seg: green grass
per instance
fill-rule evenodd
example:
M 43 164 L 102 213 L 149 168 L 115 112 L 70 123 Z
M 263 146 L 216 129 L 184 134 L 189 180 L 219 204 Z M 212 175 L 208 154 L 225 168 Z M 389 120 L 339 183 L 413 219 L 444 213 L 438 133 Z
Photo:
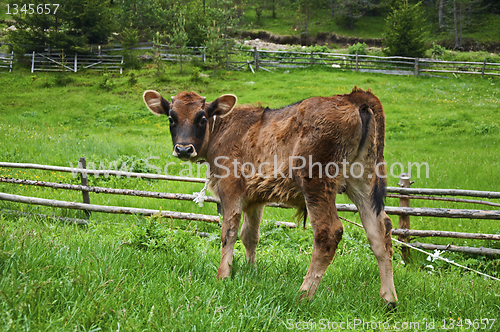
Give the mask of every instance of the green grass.
M 329 9 L 317 9 L 312 12 L 308 28 L 309 35 L 313 36 L 320 32 L 334 33 L 341 36 L 356 37 L 363 39 L 368 38 L 383 38 L 383 32 L 386 24 L 385 19 L 387 14 L 382 13 L 378 16 L 365 16 L 355 21 L 353 30 L 348 29 L 347 25 L 342 23 L 338 18 L 332 19 Z M 304 26 L 301 24 L 296 11 L 288 8 L 279 8 L 277 11 L 277 18 L 272 18 L 272 11 L 264 11 L 259 23 L 254 10 L 248 8 L 243 11 L 241 24 L 245 29 L 257 31 L 264 30 L 277 35 L 298 35 L 304 33 Z M 487 14 L 483 14 L 473 17 L 473 25 L 464 29 L 462 37 L 465 39 L 473 39 L 481 43 L 485 43 L 498 42 L 500 33 L 500 16 L 496 14 L 491 13 Z M 429 32 L 427 36 L 428 43 L 430 44 L 434 41 L 445 40 L 451 40 L 454 38 L 453 31 L 453 22 L 452 18 L 447 22 L 451 26 L 445 31 L 439 34 L 435 26 L 437 23 L 437 13 L 435 17 L 429 16 L 427 19 L 427 28 Z
M 383 29 L 385 25 L 385 21 L 384 17 L 365 17 L 357 21 L 354 30 L 350 30 L 345 26 L 331 19 L 329 10 L 321 10 L 313 13 L 308 26 L 308 34 L 315 35 L 319 32 L 329 32 L 344 36 L 364 38 L 382 38 Z M 304 31 L 304 27 L 300 25 L 296 12 L 281 7 L 277 12 L 277 18 L 273 19 L 270 11 L 264 11 L 261 22 L 257 22 L 257 18 L 254 10 L 246 9 L 243 14 L 242 21 L 242 25 L 247 27 L 250 30 L 265 30 L 278 35 L 299 35 Z
M 256 267 L 246 266 L 242 242 L 237 241 L 232 278 L 219 282 L 215 277 L 220 257 L 219 226 L 205 223 L 93 213 L 90 226 L 64 225 L 49 219 L 0 215 L 0 325 L 4 331 L 37 330 L 60 331 L 120 330 L 125 331 L 148 330 L 287 330 L 287 322 L 363 320 L 377 322 L 420 322 L 423 326 L 432 319 L 440 327 L 444 320 L 498 318 L 500 284 L 441 262 L 429 262 L 423 254 L 412 253 L 412 263 L 403 265 L 399 248 L 395 250 L 394 263 L 396 289 L 400 300 L 397 312 L 388 313 L 378 300 L 379 280 L 377 264 L 362 230 L 348 224 L 334 262 L 328 269 L 314 300 L 299 303 L 297 291 L 308 268 L 312 246 L 312 230 L 274 228 L 274 220 L 293 221 L 293 211 L 269 208 L 265 211 Z M 102 87 L 104 76 L 90 72 L 62 77 L 47 73 L 30 74 L 22 70 L 0 75 L 0 96 L 0 160 L 68 166 L 84 155 L 88 162 L 135 161 L 137 171 L 147 171 L 144 160 L 152 155 L 162 158 L 149 163 L 162 167 L 169 162 L 176 162 L 169 173 L 176 175 L 184 167 L 171 156 L 172 147 L 165 118 L 152 116 L 141 101 L 144 89 L 156 89 L 167 96 L 186 90 L 194 90 L 212 100 L 224 93 L 236 93 L 240 104 L 262 102 L 265 106 L 280 107 L 311 96 L 347 93 L 355 86 L 372 90 L 382 100 L 387 118 L 385 155 L 388 163 L 428 162 L 429 178 L 415 178 L 414 187 L 472 189 L 497 191 L 500 186 L 499 170 L 500 116 L 498 80 L 463 77 L 448 79 L 401 77 L 314 68 L 273 73 L 220 72 L 217 80 L 192 81 L 190 67 L 180 76 L 176 66 L 169 66 L 162 82 L 155 80 L 155 68 L 137 71 L 138 81 L 131 86 L 127 75 L 111 76 L 111 90 Z M 216 206 L 208 204 L 201 208 L 192 203 L 119 196 L 91 194 L 91 203 L 213 214 Z M 190 194 L 201 189 L 201 185 L 161 181 L 89 177 L 92 185 Z M 499 222 L 412 217 L 412 228 L 500 234 Z M 81 202 L 81 193 L 0 183 L 0 192 Z M 0 176 L 70 183 L 79 183 L 70 174 L 18 169 L 0 169 Z M 445 253 L 445 257 L 492 275 L 500 276 L 499 260 L 469 255 Z M 84 215 L 80 212 L 0 202 L 0 208 L 77 217 Z M 487 209 L 485 206 L 440 202 L 412 202 L 412 206 Z M 498 243 L 453 239 L 454 244 L 500 248 Z M 196 231 L 211 233 L 208 238 L 194 237 Z M 425 242 L 450 243 L 443 239 L 420 239 Z M 360 222 L 357 215 L 343 213 L 345 217 Z M 389 185 L 394 187 L 399 179 L 390 176 Z M 397 205 L 397 199 L 388 199 L 388 205 Z M 347 197 L 339 196 L 339 202 L 348 203 Z

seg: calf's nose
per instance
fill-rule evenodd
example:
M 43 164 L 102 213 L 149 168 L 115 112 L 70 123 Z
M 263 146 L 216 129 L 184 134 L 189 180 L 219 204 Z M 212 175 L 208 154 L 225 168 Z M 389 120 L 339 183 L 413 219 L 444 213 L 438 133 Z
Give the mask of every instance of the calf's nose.
M 174 156 L 175 156 L 181 159 L 187 159 L 196 156 L 196 152 L 193 145 L 191 144 L 186 145 L 182 144 L 177 144 L 174 148 Z

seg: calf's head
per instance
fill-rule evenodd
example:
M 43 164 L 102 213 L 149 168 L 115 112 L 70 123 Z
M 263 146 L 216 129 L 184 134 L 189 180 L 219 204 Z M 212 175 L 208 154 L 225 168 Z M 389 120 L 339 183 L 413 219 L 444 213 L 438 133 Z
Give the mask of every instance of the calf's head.
M 205 157 L 210 135 L 217 117 L 224 117 L 232 111 L 237 101 L 236 96 L 228 94 L 221 96 L 211 103 L 206 103 L 206 98 L 200 96 L 194 92 L 182 92 L 173 97 L 170 103 L 157 92 L 152 90 L 146 90 L 143 95 L 144 101 L 150 111 L 157 116 L 166 115 L 168 116 L 173 145 L 173 155 L 183 160 L 195 161 Z

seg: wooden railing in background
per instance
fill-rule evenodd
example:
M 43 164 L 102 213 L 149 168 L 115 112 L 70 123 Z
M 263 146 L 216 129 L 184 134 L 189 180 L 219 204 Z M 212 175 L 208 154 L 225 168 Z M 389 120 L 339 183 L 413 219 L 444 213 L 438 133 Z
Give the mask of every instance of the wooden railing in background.
M 387 187 L 388 197 L 399 198 L 399 207 L 385 206 L 386 214 L 399 216 L 399 227 L 392 230 L 392 235 L 398 235 L 400 240 L 419 248 L 444 250 L 500 256 L 500 249 L 462 247 L 451 245 L 438 245 L 423 243 L 410 243 L 411 237 L 437 237 L 494 240 L 500 240 L 500 234 L 486 234 L 428 230 L 412 230 L 410 226 L 410 216 L 421 216 L 447 218 L 482 219 L 500 220 L 500 210 L 483 210 L 412 207 L 410 203 L 412 199 L 439 200 L 465 203 L 482 204 L 499 208 L 500 203 L 488 201 L 441 197 L 433 196 L 463 196 L 493 199 L 500 199 L 500 192 L 445 189 L 409 188 L 412 179 L 406 174 L 402 174 L 398 187 Z M 174 176 L 148 173 L 138 173 L 107 170 L 95 170 L 85 169 L 85 160 L 81 157 L 78 168 L 44 165 L 0 162 L 0 168 L 14 168 L 35 169 L 79 174 L 82 180 L 82 185 L 78 185 L 10 178 L 0 176 L 0 182 L 45 187 L 56 189 L 73 190 L 81 191 L 84 196 L 84 203 L 69 202 L 0 193 L 0 200 L 55 207 L 81 210 L 92 212 L 150 215 L 159 214 L 163 216 L 176 219 L 195 220 L 220 223 L 219 216 L 206 215 L 169 211 L 124 207 L 96 205 L 90 204 L 90 198 L 84 194 L 92 193 L 109 194 L 179 200 L 194 200 L 197 196 L 188 194 L 155 192 L 125 189 L 120 189 L 88 186 L 84 180 L 88 175 L 103 176 L 131 177 L 186 182 L 205 183 L 207 179 Z M 356 206 L 349 204 L 336 204 L 337 210 L 342 212 L 357 212 Z M 204 201 L 208 203 L 220 203 L 216 197 L 205 196 Z M 269 204 L 269 207 L 290 208 L 282 204 Z M 403 259 L 409 259 L 409 253 L 403 250 Z

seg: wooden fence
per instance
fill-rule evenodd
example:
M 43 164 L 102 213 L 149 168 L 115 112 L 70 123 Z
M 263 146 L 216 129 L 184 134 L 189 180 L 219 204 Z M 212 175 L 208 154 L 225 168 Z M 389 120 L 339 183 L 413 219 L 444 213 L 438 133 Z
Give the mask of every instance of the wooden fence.
M 34 52 L 31 54 L 24 54 L 31 58 L 31 73 L 38 71 L 62 71 L 77 72 L 82 70 L 105 71 L 118 71 L 122 73 L 124 64 L 122 55 L 111 55 L 79 54 L 49 53 L 38 53 Z
M 13 66 L 14 57 L 14 53 L 13 50 L 10 54 L 2 53 L 0 53 L 0 71 L 4 70 L 8 70 L 8 72 L 12 72 Z
M 472 74 L 484 76 L 500 76 L 500 63 L 490 63 L 485 60 L 481 62 L 469 62 L 445 61 L 429 59 L 394 56 L 388 57 L 365 55 L 312 52 L 271 51 L 254 49 L 252 50 L 235 50 L 232 54 L 232 58 L 237 60 L 229 62 L 228 67 L 234 70 L 240 70 L 249 67 L 252 71 L 265 70 L 272 68 L 303 68 L 315 66 L 322 66 L 339 69 L 344 69 L 362 72 L 368 72 L 401 75 L 412 75 L 417 76 L 421 75 Z
M 253 49 L 249 50 L 235 48 L 230 51 L 225 61 L 225 67 L 229 70 L 244 70 L 249 69 L 253 72 L 261 70 L 270 71 L 271 68 L 303 68 L 315 66 L 322 66 L 342 70 L 400 75 L 429 76 L 445 77 L 450 75 L 465 74 L 487 76 L 500 76 L 500 63 L 482 62 L 445 61 L 423 58 L 400 57 L 396 56 L 388 57 L 367 55 L 313 52 L 273 51 Z M 89 55 L 77 54 L 65 55 L 53 52 L 25 54 L 31 58 L 31 71 L 71 71 L 76 72 L 83 69 L 117 71 L 122 72 L 124 63 L 122 55 L 107 55 L 124 49 L 119 44 L 111 47 L 103 48 L 99 46 L 91 48 L 95 53 Z M 179 61 L 181 57 L 183 61 L 206 61 L 205 47 L 187 47 L 188 51 L 180 57 L 177 52 L 178 47 L 170 45 L 148 43 L 142 43 L 131 49 L 158 52 L 163 61 Z M 0 54 L 0 69 L 6 68 L 12 71 L 13 53 L 6 55 Z
M 0 177 L 0 182 L 7 183 L 29 185 L 59 189 L 81 191 L 84 203 L 70 202 L 0 193 L 0 200 L 55 207 L 82 210 L 90 212 L 148 215 L 160 214 L 165 217 L 188 220 L 195 220 L 219 223 L 221 219 L 217 216 L 170 211 L 113 206 L 91 205 L 88 193 L 123 195 L 190 201 L 196 199 L 195 195 L 109 188 L 88 186 L 86 178 L 90 175 L 118 176 L 189 182 L 204 184 L 207 179 L 171 176 L 158 174 L 115 171 L 91 170 L 85 168 L 85 159 L 80 158 L 80 168 L 76 168 L 31 164 L 24 164 L 0 162 L 0 167 L 13 168 L 36 169 L 79 174 L 82 184 L 78 185 Z M 443 197 L 434 196 L 459 196 L 494 199 L 500 199 L 500 192 L 473 191 L 467 190 L 439 189 L 409 188 L 411 181 L 407 175 L 403 174 L 400 180 L 399 187 L 387 187 L 388 197 L 399 198 L 399 207 L 385 206 L 386 214 L 399 216 L 399 228 L 392 229 L 392 235 L 399 235 L 399 240 L 420 248 L 446 250 L 479 254 L 500 256 L 500 249 L 462 247 L 451 245 L 436 245 L 425 243 L 410 243 L 411 237 L 439 237 L 490 240 L 500 240 L 500 234 L 486 234 L 425 230 L 412 230 L 410 226 L 410 216 L 424 216 L 446 218 L 485 219 L 500 220 L 500 210 L 477 210 L 434 208 L 410 208 L 410 199 L 416 199 L 439 200 L 466 203 L 483 204 L 499 208 L 500 203 L 483 200 Z M 357 212 L 356 206 L 349 204 L 337 204 L 337 210 L 347 212 Z M 208 203 L 220 203 L 215 197 L 205 196 L 204 201 Z M 282 204 L 269 204 L 270 207 L 289 208 Z M 403 248 L 404 259 L 409 259 L 409 253 Z M 83 223 L 80 219 L 77 223 Z

